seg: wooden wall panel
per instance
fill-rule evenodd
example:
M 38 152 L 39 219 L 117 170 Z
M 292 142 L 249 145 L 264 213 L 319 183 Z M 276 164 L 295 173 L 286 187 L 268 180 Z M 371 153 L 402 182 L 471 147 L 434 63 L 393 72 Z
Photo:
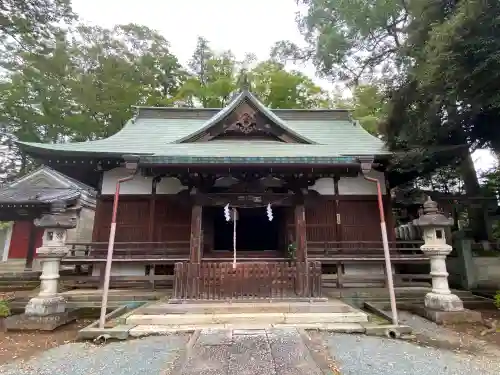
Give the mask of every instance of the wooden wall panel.
M 191 219 L 191 208 L 180 204 L 170 199 L 159 197 L 156 202 L 155 210 L 154 239 L 155 242 L 175 241 L 190 241 Z
M 163 197 L 158 197 L 155 204 L 155 209 L 153 237 L 153 242 L 178 241 L 189 241 L 190 237 L 190 223 L 191 211 L 189 207 L 182 206 L 171 200 Z M 149 223 L 150 219 L 149 215 L 151 202 L 149 197 L 128 197 L 119 202 L 117 217 L 117 221 L 116 242 L 149 242 Z M 109 231 L 111 219 L 113 202 L 109 199 L 100 199 L 97 204 L 94 224 L 93 241 L 98 242 L 107 242 L 109 238 Z
M 336 230 L 336 213 L 335 200 L 329 199 L 325 199 L 320 203 L 306 208 L 306 221 L 307 241 L 337 241 Z
M 381 241 L 380 222 L 379 220 L 378 205 L 376 200 L 364 201 L 339 201 L 339 212 L 341 220 L 342 236 L 342 241 Z
M 335 199 L 330 199 L 325 197 L 321 202 L 311 206 L 306 206 L 306 230 L 307 240 L 315 242 L 335 241 L 337 240 L 336 233 L 336 216 Z M 286 214 L 287 228 L 287 232 L 292 233 L 295 238 L 293 207 L 291 208 L 287 208 Z

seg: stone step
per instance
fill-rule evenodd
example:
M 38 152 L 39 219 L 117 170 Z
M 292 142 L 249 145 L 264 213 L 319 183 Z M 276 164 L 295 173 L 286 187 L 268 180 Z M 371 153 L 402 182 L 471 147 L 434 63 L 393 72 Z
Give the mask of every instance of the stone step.
M 175 333 L 192 332 L 197 330 L 215 332 L 223 332 L 229 330 L 233 330 L 233 332 L 241 332 L 241 334 L 255 335 L 257 331 L 268 329 L 283 329 L 298 328 L 308 330 L 322 330 L 331 332 L 346 333 L 364 333 L 365 329 L 363 323 L 324 323 L 284 324 L 256 323 L 258 324 L 220 324 L 194 325 L 138 325 L 128 331 L 129 336 L 134 337 L 142 337 L 154 335 L 166 335 Z
M 219 303 L 200 303 L 178 304 L 163 302 L 154 303 L 140 308 L 136 313 L 140 315 L 184 314 L 211 314 L 264 313 L 340 313 L 358 312 L 357 310 L 343 302 L 335 301 L 319 302 L 312 303 L 306 302 L 296 302 L 292 303 L 286 302 L 250 302 L 228 303 L 223 302 Z
M 338 323 L 360 323 L 368 321 L 368 315 L 360 311 L 353 311 L 345 313 L 252 313 L 218 314 L 176 314 L 154 315 L 144 315 L 134 314 L 129 316 L 126 320 L 126 324 L 131 325 L 139 325 L 170 326 L 174 325 L 183 326 L 194 326 L 216 324 L 234 324 L 247 326 L 258 324 L 315 324 Z

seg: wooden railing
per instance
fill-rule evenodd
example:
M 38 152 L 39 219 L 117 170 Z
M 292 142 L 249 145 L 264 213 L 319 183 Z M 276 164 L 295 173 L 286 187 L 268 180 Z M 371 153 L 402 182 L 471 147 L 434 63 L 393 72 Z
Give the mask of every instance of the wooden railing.
M 384 260 L 384 254 L 382 241 L 308 241 L 308 257 L 313 259 L 330 260 L 342 260 L 363 261 Z M 420 250 L 420 246 L 423 245 L 423 241 L 389 241 L 389 248 L 392 262 L 404 261 L 405 262 L 414 260 L 419 261 L 427 260 L 429 258 Z
M 167 242 L 115 242 L 113 252 L 113 261 L 141 262 L 148 261 L 155 262 L 164 260 L 167 261 L 175 261 L 189 258 L 189 241 L 171 241 Z M 108 242 L 92 242 L 90 243 L 68 243 L 71 247 L 68 255 L 63 259 L 63 263 L 77 264 L 90 263 L 97 263 L 98 260 L 105 261 L 107 254 Z
M 234 269 L 231 262 L 176 263 L 174 275 L 174 289 L 173 298 L 179 300 L 213 300 L 259 298 L 274 298 L 317 297 L 321 296 L 321 262 L 312 262 L 304 263 L 283 261 L 279 262 L 239 263 Z

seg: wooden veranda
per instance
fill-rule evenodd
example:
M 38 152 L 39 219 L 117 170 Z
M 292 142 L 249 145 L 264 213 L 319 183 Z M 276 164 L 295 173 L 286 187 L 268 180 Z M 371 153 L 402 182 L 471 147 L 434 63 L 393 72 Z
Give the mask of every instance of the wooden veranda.
M 218 258 L 211 255 L 201 257 L 201 262 L 189 267 L 189 242 L 119 242 L 115 243 L 113 264 L 121 264 L 141 266 L 145 268 L 145 274 L 141 276 L 111 276 L 111 287 L 129 287 L 172 288 L 176 290 L 187 283 L 186 274 L 196 274 L 199 279 L 191 289 L 200 294 L 207 292 L 219 299 L 223 296 L 234 295 L 245 285 L 245 293 L 249 295 L 274 296 L 295 294 L 300 284 L 296 276 L 300 271 L 287 257 L 271 256 L 265 258 L 239 254 L 237 268 L 233 272 L 231 263 L 227 256 Z M 345 274 L 344 269 L 347 264 L 384 264 L 382 242 L 352 241 L 327 241 L 317 242 L 309 241 L 308 246 L 308 262 L 315 270 L 309 277 L 320 272 L 322 286 L 342 288 L 351 283 L 385 282 L 385 275 Z M 61 276 L 62 280 L 73 287 L 99 287 L 102 283 L 102 276 L 92 276 L 94 268 L 104 269 L 106 260 L 107 242 L 94 242 L 92 243 L 72 243 L 70 253 L 61 261 L 64 266 L 74 267 L 74 271 L 65 271 Z M 390 245 L 391 260 L 395 268 L 395 284 L 407 285 L 417 280 L 429 281 L 429 272 L 415 272 L 413 268 L 425 268 L 429 263 L 428 257 L 420 251 L 421 241 L 392 241 Z M 308 285 L 319 285 L 317 279 L 312 283 L 309 278 Z M 174 272 L 177 266 L 178 274 L 177 287 Z M 235 282 L 236 277 L 242 277 L 243 284 Z M 311 295 L 318 295 L 314 289 Z

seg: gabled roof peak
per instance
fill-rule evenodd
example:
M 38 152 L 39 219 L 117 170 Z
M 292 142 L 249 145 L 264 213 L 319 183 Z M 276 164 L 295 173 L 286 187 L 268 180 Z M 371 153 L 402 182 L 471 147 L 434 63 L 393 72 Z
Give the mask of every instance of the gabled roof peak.
M 221 110 L 205 122 L 201 128 L 189 135 L 178 140 L 176 143 L 183 143 L 195 141 L 201 136 L 230 116 L 238 107 L 246 102 L 255 108 L 255 110 L 268 119 L 275 127 L 279 128 L 280 131 L 289 135 L 289 139 L 294 139 L 298 143 L 314 144 L 317 143 L 297 133 L 288 126 L 285 121 L 279 117 L 268 108 L 253 94 L 248 89 L 243 89 Z

